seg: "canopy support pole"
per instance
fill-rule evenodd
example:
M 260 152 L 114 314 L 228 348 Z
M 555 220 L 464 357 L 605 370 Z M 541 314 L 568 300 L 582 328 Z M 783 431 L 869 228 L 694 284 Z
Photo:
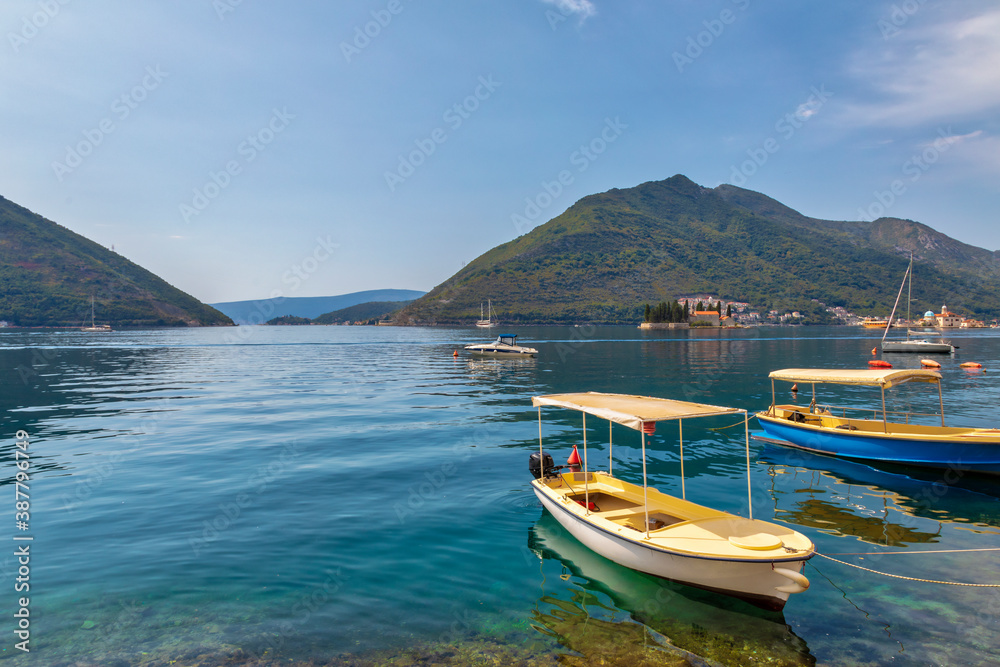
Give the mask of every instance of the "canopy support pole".
M 885 396 L 885 386 L 880 384 L 882 398 L 883 418 L 884 433 L 888 434 L 887 423 L 886 411 Z
M 646 444 L 646 435 L 644 429 L 641 433 L 643 472 L 643 495 L 644 505 L 645 527 L 645 532 L 647 539 L 649 536 L 649 526 L 648 511 L 647 488 L 646 451 L 645 442 Z
M 609 420 L 609 466 L 608 471 L 610 476 L 613 472 L 612 468 L 613 464 L 613 444 L 612 439 L 613 421 Z
M 542 406 L 538 406 L 538 420 L 539 442 L 540 463 L 544 472 L 544 459 L 543 455 L 542 432 L 541 407 Z
M 682 486 L 682 499 L 686 500 L 685 480 L 684 465 L 683 438 L 682 419 L 678 419 L 679 431 L 680 455 L 681 478 Z
M 772 400 L 770 412 L 770 416 L 776 416 L 776 399 L 775 382 L 772 377 Z
M 587 457 L 587 442 L 586 419 L 586 412 L 583 412 L 583 434 L 584 456 L 585 493 L 585 507 L 586 515 L 590 515 L 589 488 L 589 473 Z
M 749 429 L 748 425 L 749 421 L 748 413 L 744 410 L 745 424 L 746 459 L 747 467 L 748 504 L 749 512 L 749 519 L 753 521 L 752 508 L 751 488 L 750 465 L 749 434 Z
M 944 427 L 945 425 L 942 390 L 940 381 L 937 382 L 939 393 L 939 400 L 941 419 L 941 426 Z

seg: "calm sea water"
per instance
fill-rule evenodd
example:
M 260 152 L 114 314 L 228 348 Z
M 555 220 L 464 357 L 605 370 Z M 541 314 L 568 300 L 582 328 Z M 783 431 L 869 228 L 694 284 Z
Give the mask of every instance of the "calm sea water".
M 637 393 L 760 410 L 771 400 L 767 372 L 782 367 L 864 367 L 877 338 L 856 328 L 782 328 L 654 333 L 628 328 L 518 328 L 521 341 L 539 348 L 537 359 L 499 360 L 467 357 L 460 347 L 496 335 L 477 330 L 368 327 L 247 327 L 110 333 L 7 331 L 0 333 L 2 465 L 0 580 L 0 660 L 12 665 L 108 665 L 336 662 L 378 663 L 399 656 L 468 665 L 498 656 L 510 664 L 608 660 L 609 664 L 675 664 L 698 657 L 724 664 L 978 664 L 999 662 L 1000 589 L 949 586 L 881 576 L 816 557 L 805 568 L 813 588 L 792 598 L 781 614 L 628 571 L 586 550 L 544 513 L 530 490 L 527 460 L 539 437 L 533 394 L 586 390 Z M 988 479 L 870 467 L 753 443 L 751 472 L 754 517 L 786 523 L 810 536 L 821 553 L 871 569 L 919 579 L 1000 584 L 1000 486 Z M 684 423 L 686 491 L 691 500 L 745 515 L 747 506 L 742 428 L 724 418 Z M 997 427 L 1000 396 L 1000 337 L 992 330 L 955 334 L 958 354 L 941 358 L 950 423 Z M 664 426 L 649 457 L 650 482 L 669 493 L 681 493 L 676 440 Z M 30 526 L 26 532 L 15 529 L 15 437 L 19 429 L 30 437 Z M 546 448 L 563 461 L 580 434 L 579 415 L 550 408 L 542 413 Z M 642 479 L 635 435 L 620 426 L 614 432 L 615 474 Z M 16 593 L 15 536 L 30 536 L 30 593 Z M 30 654 L 17 649 L 15 613 L 22 595 L 30 595 Z M 606 468 L 607 424 L 590 420 L 590 461 Z M 896 404 L 933 412 L 937 395 L 900 392 Z M 852 403 L 873 397 L 847 389 L 832 398 Z M 983 372 L 959 369 L 965 359 L 984 363 Z M 896 366 L 917 366 L 917 358 L 896 354 Z

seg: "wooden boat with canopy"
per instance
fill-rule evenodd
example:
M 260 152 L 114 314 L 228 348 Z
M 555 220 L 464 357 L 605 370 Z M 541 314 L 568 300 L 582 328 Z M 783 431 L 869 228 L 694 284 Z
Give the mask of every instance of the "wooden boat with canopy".
M 531 455 L 532 487 L 542 504 L 567 531 L 591 550 L 626 567 L 693 586 L 743 598 L 765 608 L 781 610 L 790 595 L 807 590 L 809 581 L 801 572 L 805 562 L 814 555 L 814 545 L 807 537 L 785 526 L 753 519 L 749 470 L 749 430 L 745 427 L 749 519 L 687 501 L 683 472 L 683 420 L 694 418 L 747 415 L 745 410 L 649 397 L 589 392 L 538 396 L 531 399 L 539 411 L 539 451 Z M 542 447 L 541 406 L 561 407 L 583 413 L 583 468 L 560 473 Z M 681 466 L 681 499 L 659 491 L 647 485 L 646 444 L 661 421 L 677 421 Z M 615 422 L 641 432 L 643 478 L 641 486 L 612 476 L 611 436 Z M 587 414 L 609 421 L 608 472 L 589 470 L 586 422 Z
M 772 402 L 768 409 L 755 415 L 771 442 L 824 454 L 864 460 L 1000 474 L 1000 429 L 946 426 L 939 371 L 925 369 L 784 369 L 771 372 Z M 881 392 L 881 408 L 867 408 L 871 416 L 848 417 L 848 411 L 859 413 L 859 408 L 821 406 L 816 403 L 816 384 L 832 384 L 878 388 Z M 886 390 L 910 381 L 937 385 L 940 414 L 893 412 L 886 410 Z M 775 381 L 812 385 L 812 399 L 808 406 L 776 403 Z M 913 423 L 913 418 L 940 418 L 940 425 Z

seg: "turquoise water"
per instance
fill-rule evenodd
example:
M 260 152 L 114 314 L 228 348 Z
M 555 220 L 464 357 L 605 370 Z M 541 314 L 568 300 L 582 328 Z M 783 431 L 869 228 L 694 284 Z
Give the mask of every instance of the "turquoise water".
M 887 578 L 816 557 L 805 568 L 813 587 L 777 613 L 626 570 L 584 549 L 543 512 L 530 490 L 527 457 L 537 446 L 538 422 L 531 395 L 581 390 L 638 393 L 759 410 L 771 400 L 767 371 L 784 367 L 863 367 L 877 338 L 856 328 L 790 328 L 648 333 L 625 327 L 517 328 L 521 341 L 540 349 L 537 359 L 499 360 L 453 356 L 454 349 L 496 335 L 476 330 L 372 327 L 245 327 L 237 329 L 158 330 L 106 333 L 7 331 L 0 333 L 3 485 L 0 573 L 0 660 L 12 665 L 263 664 L 429 662 L 445 664 L 540 663 L 676 664 L 699 657 L 725 664 L 979 664 L 999 661 L 1000 589 L 949 586 Z M 988 479 L 871 467 L 752 444 L 753 516 L 795 525 L 828 554 L 864 567 L 921 579 L 1000 583 L 1000 551 L 915 554 L 927 550 L 1000 549 L 1000 490 Z M 744 515 L 747 507 L 742 429 L 724 419 L 684 423 L 687 498 Z M 956 333 L 957 356 L 942 357 L 946 411 L 954 425 L 997 426 L 1000 395 L 1000 337 L 993 330 Z M 16 577 L 15 536 L 30 535 L 30 654 L 15 648 Z M 30 530 L 14 529 L 15 433 L 25 430 L 30 438 Z M 648 461 L 651 484 L 681 493 L 674 434 L 661 428 Z M 579 435 L 579 415 L 548 408 L 542 415 L 547 450 L 563 461 Z M 635 481 L 642 471 L 635 435 L 622 428 L 614 430 L 615 474 Z M 607 424 L 588 423 L 591 463 L 606 467 Z M 896 404 L 932 412 L 937 395 L 899 392 Z M 846 389 L 831 402 L 858 402 L 872 397 Z M 917 358 L 895 354 L 893 364 L 917 366 Z M 985 371 L 962 371 L 965 359 L 983 363 Z

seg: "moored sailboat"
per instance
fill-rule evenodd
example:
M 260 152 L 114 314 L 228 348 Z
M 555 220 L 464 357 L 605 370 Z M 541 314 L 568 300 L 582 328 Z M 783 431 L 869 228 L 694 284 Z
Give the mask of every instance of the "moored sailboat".
M 97 325 L 95 322 L 94 297 L 91 297 L 92 320 L 90 326 L 81 327 L 81 331 L 88 332 L 111 332 L 112 330 L 111 326 L 106 324 Z
M 482 328 L 489 328 L 497 325 L 499 323 L 493 318 L 494 313 L 492 309 L 491 300 L 488 300 L 488 307 L 485 316 L 481 303 L 481 310 L 480 319 L 476 322 L 476 326 Z
M 922 337 L 913 337 L 911 330 L 910 307 L 912 291 L 912 277 L 913 259 L 911 254 L 909 265 L 904 275 L 897 298 L 888 322 L 885 327 L 881 344 L 882 352 L 954 353 L 955 347 L 944 341 L 932 341 L 927 339 L 926 334 Z M 908 297 L 907 301 L 906 340 L 886 340 L 904 285 L 907 285 Z

